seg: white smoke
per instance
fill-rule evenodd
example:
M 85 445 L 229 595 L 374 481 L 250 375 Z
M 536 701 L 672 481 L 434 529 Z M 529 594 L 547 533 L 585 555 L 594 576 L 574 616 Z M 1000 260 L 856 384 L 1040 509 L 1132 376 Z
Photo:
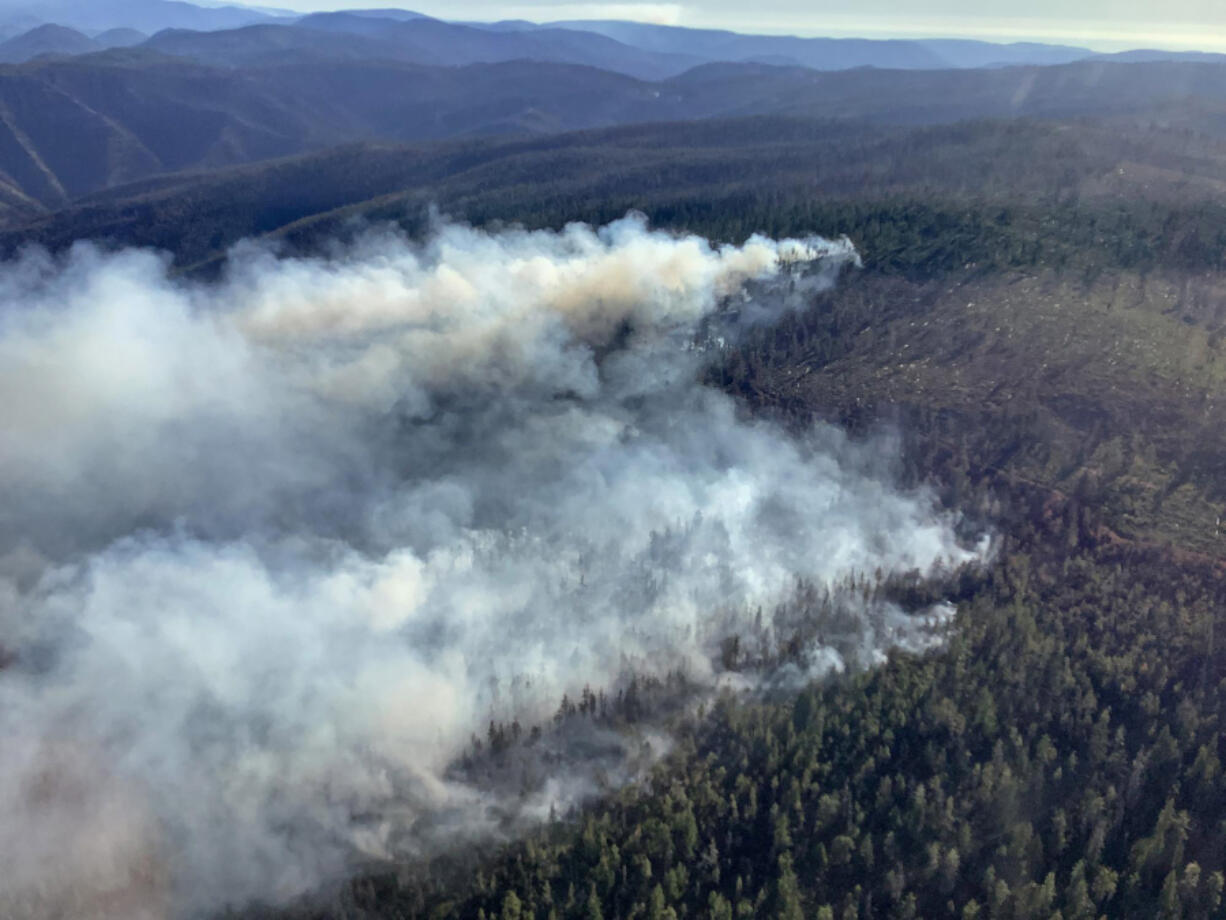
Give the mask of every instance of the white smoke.
M 209 285 L 172 281 L 160 256 L 79 246 L 62 260 L 35 253 L 0 269 L 0 643 L 11 659 L 0 679 L 0 878 L 0 916 L 188 914 L 254 898 L 288 898 L 343 870 L 350 852 L 393 853 L 413 822 L 451 808 L 478 815 L 482 794 L 449 776 L 446 768 L 491 718 L 547 719 L 563 693 L 683 667 L 693 680 L 715 684 L 718 642 L 806 583 L 831 586 L 855 572 L 903 573 L 971 559 L 926 495 L 900 493 L 889 484 L 890 451 L 821 426 L 797 440 L 695 381 L 706 354 L 696 331 L 779 308 L 783 293 L 829 283 L 855 253 L 846 241 L 753 239 L 736 248 L 651 231 L 631 217 L 600 229 L 488 234 L 445 224 L 423 246 L 381 232 L 327 258 L 285 259 L 253 246 L 234 251 L 225 280 Z M 845 664 L 832 648 L 814 647 L 806 675 Z M 865 647 L 865 663 L 881 652 L 879 630 Z

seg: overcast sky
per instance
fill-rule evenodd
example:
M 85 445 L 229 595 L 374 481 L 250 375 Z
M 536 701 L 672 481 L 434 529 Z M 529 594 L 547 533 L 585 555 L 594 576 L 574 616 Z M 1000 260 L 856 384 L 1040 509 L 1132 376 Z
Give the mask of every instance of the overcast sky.
M 710 26 L 757 32 L 785 32 L 810 35 L 918 36 L 956 36 L 1008 41 L 1029 39 L 1092 45 L 1113 50 L 1122 47 L 1170 47 L 1226 50 L 1226 0 L 943 0 L 698 0 L 600 3 L 580 0 L 418 0 L 405 6 L 440 18 L 483 20 L 517 18 L 539 21 L 579 18 L 608 18 L 646 20 L 689 26 Z M 392 5 L 374 0 L 281 0 L 275 5 L 303 10 L 362 8 Z

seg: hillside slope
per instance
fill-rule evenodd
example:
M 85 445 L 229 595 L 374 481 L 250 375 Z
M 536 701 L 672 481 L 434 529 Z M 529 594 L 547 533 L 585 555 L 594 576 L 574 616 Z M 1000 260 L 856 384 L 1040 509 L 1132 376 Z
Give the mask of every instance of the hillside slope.
M 301 243 L 328 236 L 355 221 L 401 220 L 412 228 L 432 203 L 458 218 L 479 222 L 514 220 L 545 227 L 576 217 L 601 222 L 635 208 L 666 224 L 688 225 L 722 238 L 738 238 L 758 230 L 776 233 L 805 229 L 852 233 L 872 264 L 908 274 L 937 259 L 944 265 L 984 259 L 1008 240 L 1009 259 L 1039 259 L 1086 246 L 1114 261 L 1160 260 L 1135 233 L 1147 209 L 1160 209 L 1182 221 L 1199 212 L 1172 259 L 1213 259 L 1212 216 L 1226 201 L 1226 142 L 1169 130 L 1145 117 L 1124 121 L 993 121 L 915 128 L 771 117 L 640 125 L 525 138 L 453 141 L 437 144 L 360 144 L 230 169 L 161 176 L 92 194 L 52 214 L 15 223 L 0 239 L 6 251 L 32 239 L 58 249 L 81 237 L 171 249 L 182 266 L 211 258 L 242 237 L 276 232 Z M 919 215 L 951 223 L 928 243 L 902 232 L 902 215 Z M 1081 235 L 1067 240 L 1041 233 L 1042 219 L 1053 210 L 1081 215 L 1065 231 Z M 963 235 L 950 237 L 950 228 L 961 224 Z
M 1090 62 L 1057 67 L 915 72 L 863 70 L 828 73 L 763 65 L 705 65 L 663 82 L 645 82 L 594 67 L 524 61 L 439 68 L 387 60 L 325 59 L 300 47 L 268 56 L 263 66 L 211 66 L 142 49 L 129 49 L 0 68 L 0 181 L 47 209 L 57 209 L 84 195 L 154 175 L 261 161 L 357 141 L 415 142 L 472 136 L 539 135 L 636 123 L 766 114 L 887 125 L 924 125 L 987 117 L 1065 118 L 1146 112 L 1153 119 L 1206 132 L 1225 131 L 1226 66 L 1211 64 Z M 230 44 L 230 55 L 262 57 L 267 27 L 215 37 L 224 45 L 252 35 L 250 46 Z M 174 44 L 174 33 L 158 39 Z
M 330 237 L 355 216 L 402 217 L 412 201 L 438 200 L 470 219 L 555 225 L 571 218 L 602 220 L 633 204 L 664 224 L 730 240 L 760 229 L 775 235 L 849 232 L 865 263 L 782 321 L 718 352 L 706 379 L 739 397 L 742 408 L 809 430 L 817 419 L 900 434 L 907 481 L 934 491 L 972 527 L 990 527 L 998 549 L 982 570 L 951 578 L 958 616 L 940 649 L 890 655 L 880 668 L 817 681 L 800 694 L 723 695 L 700 716 L 667 722 L 676 745 L 652 776 L 591 808 L 547 822 L 526 840 L 374 866 L 361 880 L 282 910 L 251 908 L 248 918 L 673 917 L 681 918 L 1146 917 L 1220 918 L 1226 881 L 1226 788 L 1222 773 L 1226 656 L 1218 641 L 1226 560 L 1219 526 L 1226 506 L 1226 144 L 1209 136 L 1166 128 L 1189 114 L 1163 110 L 1140 117 L 1054 122 L 983 122 L 916 129 L 765 119 L 631 127 L 557 138 L 446 146 L 447 176 L 429 156 L 417 162 L 419 188 L 319 218 L 314 229 Z M 562 704 L 551 724 L 635 733 L 638 716 Z M 488 758 L 512 764 L 535 734 L 491 722 Z M 919 583 L 870 587 L 864 596 L 904 597 L 917 610 L 939 597 Z M 310 238 L 301 223 L 280 236 Z

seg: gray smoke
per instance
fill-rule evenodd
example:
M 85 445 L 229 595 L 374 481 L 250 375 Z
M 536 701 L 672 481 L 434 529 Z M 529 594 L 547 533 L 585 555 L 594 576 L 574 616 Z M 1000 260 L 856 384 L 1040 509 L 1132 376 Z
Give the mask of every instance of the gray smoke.
M 548 720 L 563 694 L 681 668 L 696 682 L 717 685 L 719 641 L 751 623 L 757 608 L 785 602 L 800 582 L 829 587 L 857 572 L 923 572 L 972 559 L 927 497 L 890 486 L 891 446 L 857 443 L 822 425 L 797 440 L 696 381 L 709 352 L 747 320 L 763 321 L 856 258 L 847 241 L 752 239 L 737 248 L 651 231 L 635 216 L 602 228 L 490 234 L 444 224 L 421 246 L 384 231 L 324 258 L 282 258 L 252 245 L 234 251 L 225 280 L 207 285 L 171 281 L 164 259 L 147 252 L 104 253 L 83 244 L 60 260 L 34 252 L 0 271 L 0 647 L 11 660 L 0 673 L 0 916 L 182 916 L 254 898 L 287 899 L 343 871 L 354 853 L 396 855 L 425 816 L 457 814 L 472 833 L 491 797 L 447 769 L 491 719 Z M 857 659 L 815 642 L 800 676 L 873 660 L 891 642 L 915 639 L 897 610 L 863 636 Z M 576 793 L 556 776 L 533 804 L 542 812 Z

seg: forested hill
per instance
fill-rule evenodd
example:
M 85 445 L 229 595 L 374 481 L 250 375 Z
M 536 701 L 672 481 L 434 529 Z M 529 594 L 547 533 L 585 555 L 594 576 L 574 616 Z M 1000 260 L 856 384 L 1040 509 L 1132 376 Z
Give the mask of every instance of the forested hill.
M 1226 141 L 1170 127 L 1173 120 L 1194 117 L 1198 110 L 1165 109 L 1138 118 L 1076 121 L 985 121 L 917 128 L 769 117 L 644 125 L 523 138 L 472 140 L 420 145 L 360 144 L 230 169 L 155 177 L 85 197 L 72 206 L 0 232 L 0 246 L 9 252 L 32 241 L 61 249 L 79 238 L 167 249 L 182 268 L 218 258 L 239 238 L 269 234 L 304 246 L 364 221 L 394 220 L 416 229 L 431 205 L 458 219 L 482 223 L 499 220 L 551 227 L 572 218 L 603 222 L 638 208 L 660 223 L 691 228 L 722 239 L 741 239 L 756 231 L 849 233 L 872 268 L 922 276 L 966 264 L 1028 266 L 1045 261 L 1109 264 L 1151 269 L 1162 264 L 1215 267 L 1220 259 L 1218 240 Z M 1183 233 L 1165 234 L 1166 226 L 1183 226 Z
M 794 699 L 722 699 L 706 717 L 674 719 L 676 749 L 648 780 L 583 813 L 557 819 L 522 842 L 384 866 L 320 899 L 248 917 L 694 918 L 966 918 L 972 920 L 1221 917 L 1226 883 L 1225 658 L 1218 624 L 1226 594 L 1220 522 L 1225 504 L 1226 242 L 1220 141 L 1130 119 L 1125 121 L 980 123 L 910 130 L 767 121 L 628 129 L 567 138 L 576 151 L 606 150 L 591 174 L 566 174 L 566 149 L 531 144 L 450 148 L 451 172 L 422 183 L 474 219 L 494 221 L 516 213 L 549 226 L 573 217 L 601 219 L 632 203 L 669 225 L 733 239 L 750 232 L 849 231 L 863 252 L 866 266 L 777 325 L 722 353 L 707 375 L 746 407 L 803 425 L 822 417 L 863 432 L 885 424 L 904 435 L 907 480 L 936 489 L 950 508 L 993 527 L 1001 542 L 990 566 L 944 587 L 960 610 L 946 647 L 926 655 L 895 653 L 880 669 L 816 684 Z M 632 717 L 562 704 L 556 723 L 595 721 L 632 732 Z M 657 184 L 619 159 L 626 150 L 677 162 Z M 492 758 L 514 763 L 516 741 L 491 724 Z M 343 214 L 320 225 L 343 229 Z
M 260 66 L 224 67 L 138 49 L 121 49 L 0 68 L 0 202 L 10 225 L 68 204 L 85 195 L 154 175 L 254 162 L 357 141 L 415 141 L 477 136 L 537 135 L 622 124 L 764 114 L 893 125 L 947 123 L 970 118 L 1026 115 L 1049 118 L 1205 109 L 1196 124 L 1214 131 L 1226 103 L 1226 65 L 1171 62 L 1132 63 L 1085 62 L 1056 67 L 907 72 L 863 69 L 828 73 L 758 64 L 710 64 L 664 81 L 648 82 L 587 66 L 523 61 L 455 67 L 434 67 L 394 61 L 321 59 L 295 54 Z
M 862 431 L 886 424 L 904 437 L 907 481 L 936 489 L 947 505 L 997 533 L 1000 545 L 988 570 L 946 587 L 960 609 L 946 648 L 927 655 L 895 654 L 881 669 L 813 686 L 796 699 L 721 701 L 708 718 L 674 720 L 675 750 L 649 780 L 582 814 L 562 817 L 521 842 L 383 866 L 319 898 L 252 917 L 721 918 L 1219 918 L 1226 872 L 1226 780 L 1222 771 L 1226 661 L 1217 624 L 1225 597 L 1220 522 L 1226 503 L 1226 150 L 1211 102 L 1194 101 L 1132 115 L 1066 120 L 987 120 L 921 127 L 773 117 L 626 126 L 555 135 L 348 147 L 212 172 L 168 175 L 99 193 L 4 238 L 9 249 L 36 239 L 61 247 L 77 237 L 168 247 L 188 269 L 242 236 L 264 233 L 300 249 L 385 219 L 419 232 L 431 203 L 464 220 L 558 226 L 570 219 L 606 220 L 638 207 L 659 224 L 734 240 L 752 233 L 848 232 L 866 263 L 794 315 L 722 354 L 706 373 L 745 407 L 802 426 L 819 417 Z M 633 732 L 633 718 L 561 708 L 558 721 L 594 719 Z M 492 725 L 500 756 L 514 760 L 513 744 Z

